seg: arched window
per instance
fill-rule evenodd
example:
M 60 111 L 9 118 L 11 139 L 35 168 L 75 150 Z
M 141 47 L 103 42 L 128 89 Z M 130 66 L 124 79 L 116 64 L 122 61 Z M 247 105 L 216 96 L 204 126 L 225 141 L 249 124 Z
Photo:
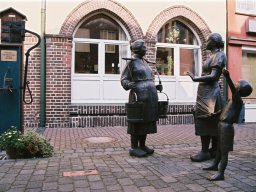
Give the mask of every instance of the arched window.
M 127 43 L 119 42 L 117 41 L 128 41 L 124 31 L 116 21 L 109 17 L 103 14 L 98 14 L 84 21 L 80 26 L 76 32 L 74 36 L 75 46 L 75 66 L 74 73 L 91 74 L 100 74 L 99 69 L 104 69 L 102 72 L 105 74 L 119 74 L 121 65 L 123 62 L 121 58 L 123 54 L 124 58 L 127 54 Z M 100 63 L 99 55 L 101 57 L 105 56 L 104 61 Z M 100 49 L 100 43 L 104 43 L 104 50 Z
M 196 37 L 190 28 L 182 22 L 175 19 L 171 19 L 162 26 L 157 35 L 158 44 L 156 44 L 157 48 L 156 56 L 157 68 L 160 75 L 175 76 L 185 76 L 187 71 L 190 71 L 195 74 L 199 76 L 199 65 L 200 47 L 198 41 Z

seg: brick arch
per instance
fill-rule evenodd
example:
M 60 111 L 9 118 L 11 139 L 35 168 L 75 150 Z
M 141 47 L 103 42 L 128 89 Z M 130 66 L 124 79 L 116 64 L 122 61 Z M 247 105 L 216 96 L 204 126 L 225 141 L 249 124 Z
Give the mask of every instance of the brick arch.
M 61 35 L 72 36 L 73 33 L 78 24 L 83 20 L 83 18 L 89 15 L 96 13 L 105 13 L 109 14 L 113 17 L 115 18 L 122 23 L 128 32 L 131 38 L 131 40 L 135 40 L 143 37 L 143 33 L 141 28 L 138 22 L 135 18 L 130 11 L 120 4 L 111 0 L 104 0 L 106 1 L 98 0 L 89 0 L 87 1 L 82 3 L 75 8 L 67 17 L 63 24 L 59 33 Z
M 202 44 L 202 51 L 203 59 L 207 58 L 206 57 L 206 53 L 205 51 L 206 41 L 208 36 L 211 32 L 211 31 L 205 21 L 195 12 L 189 8 L 184 6 L 173 6 L 164 10 L 159 14 L 155 17 L 155 18 L 151 23 L 147 31 L 146 36 L 148 40 L 152 42 L 156 42 L 157 38 L 156 39 L 157 35 L 158 32 L 161 28 L 168 20 L 176 18 L 184 21 L 190 25 L 197 34 L 199 37 Z

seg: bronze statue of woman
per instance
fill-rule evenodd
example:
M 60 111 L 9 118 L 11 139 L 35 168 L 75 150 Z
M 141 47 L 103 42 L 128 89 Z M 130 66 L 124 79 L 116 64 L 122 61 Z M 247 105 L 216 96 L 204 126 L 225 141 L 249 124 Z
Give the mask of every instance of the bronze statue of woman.
M 158 119 L 158 101 L 157 88 L 161 90 L 161 87 L 155 85 L 153 81 L 153 73 L 151 69 L 145 59 L 142 58 L 145 56 L 147 50 L 145 46 L 145 42 L 142 40 L 137 40 L 131 44 L 130 49 L 134 54 L 132 60 L 131 58 L 121 75 L 121 84 L 125 90 L 130 90 L 129 99 L 130 104 L 135 101 L 143 102 L 145 106 L 143 116 L 145 121 L 138 123 L 132 122 L 128 122 L 128 132 L 131 136 L 131 148 L 129 152 L 130 156 L 143 157 L 153 154 L 154 150 L 146 146 L 146 142 L 147 134 L 157 133 L 157 126 L 156 122 Z
M 220 34 L 216 33 L 212 33 L 209 37 L 207 41 L 206 49 L 211 51 L 211 56 L 202 67 L 202 73 L 201 77 L 195 77 L 191 72 L 187 72 L 187 76 L 188 74 L 194 82 L 199 82 L 196 102 L 194 114 L 195 120 L 195 134 L 201 137 L 201 142 L 202 148 L 199 153 L 195 155 L 190 157 L 192 161 L 199 162 L 203 161 L 208 160 L 216 155 L 217 145 L 218 124 L 219 116 L 222 110 L 223 106 L 223 102 L 220 89 L 219 80 L 222 73 L 222 69 L 226 66 L 227 60 L 226 56 L 222 49 L 224 47 L 224 43 Z M 209 145 L 212 140 L 212 149 L 209 149 Z

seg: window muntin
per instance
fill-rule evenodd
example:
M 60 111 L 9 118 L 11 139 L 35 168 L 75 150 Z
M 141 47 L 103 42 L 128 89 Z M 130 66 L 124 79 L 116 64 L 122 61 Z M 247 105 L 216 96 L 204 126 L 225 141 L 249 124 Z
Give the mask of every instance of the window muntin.
M 198 41 L 195 36 L 193 32 L 186 25 L 181 22 L 177 20 L 171 20 L 164 24 L 164 25 L 159 31 L 157 35 L 158 40 L 157 47 L 156 57 L 157 69 L 160 75 L 177 76 L 185 76 L 187 71 L 190 71 L 196 75 L 199 75 L 199 59 L 200 47 Z
M 242 79 L 249 81 L 250 83 L 253 87 L 253 91 L 251 95 L 243 98 L 244 102 L 248 104 L 255 104 L 256 102 L 256 75 L 255 77 L 256 71 L 256 50 L 242 50 Z
M 116 31 L 115 31 L 104 30 L 100 31 L 100 39 L 115 40 L 116 40 Z M 106 45 L 105 49 L 106 53 L 115 53 L 115 45 Z

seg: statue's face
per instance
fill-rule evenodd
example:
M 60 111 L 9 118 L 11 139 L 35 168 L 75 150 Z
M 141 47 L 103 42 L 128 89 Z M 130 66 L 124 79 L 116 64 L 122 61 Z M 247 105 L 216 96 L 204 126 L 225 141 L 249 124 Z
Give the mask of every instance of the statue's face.
M 207 50 L 211 50 L 214 46 L 215 44 L 213 40 L 212 40 L 210 36 L 207 41 L 206 48 Z
M 141 56 L 142 57 L 146 54 L 147 48 L 143 45 L 140 47 L 139 48 L 135 53 Z
M 141 51 L 141 55 L 144 56 L 146 54 L 147 48 L 144 46 L 142 46 Z

